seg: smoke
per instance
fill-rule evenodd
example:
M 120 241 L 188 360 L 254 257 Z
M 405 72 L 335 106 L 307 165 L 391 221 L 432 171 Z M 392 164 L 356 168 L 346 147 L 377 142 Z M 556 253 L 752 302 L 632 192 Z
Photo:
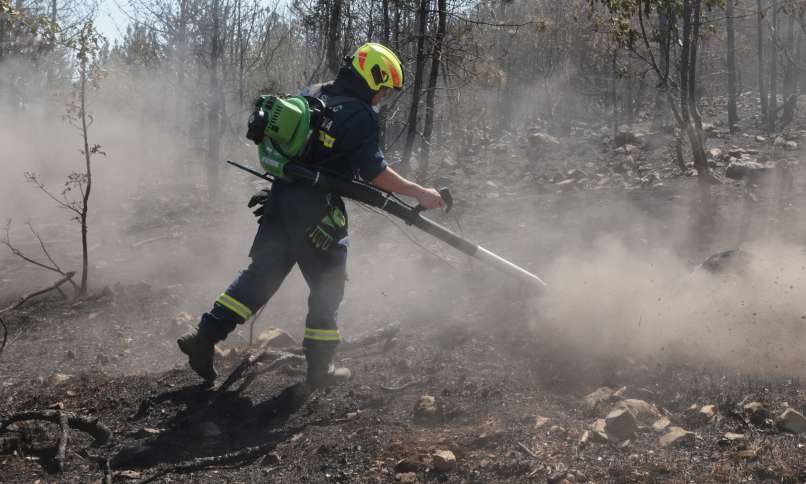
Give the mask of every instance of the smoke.
M 546 276 L 552 285 L 536 306 L 535 329 L 548 332 L 588 358 L 627 356 L 655 362 L 684 362 L 727 367 L 750 373 L 782 374 L 802 371 L 804 363 L 803 345 L 806 341 L 806 302 L 801 295 L 806 281 L 806 253 L 801 246 L 769 241 L 752 244 L 742 249 L 749 255 L 728 259 L 725 272 L 712 273 L 702 268 L 692 271 L 691 266 L 667 249 L 637 250 L 611 237 L 602 237 L 589 250 L 560 256 L 547 270 Z

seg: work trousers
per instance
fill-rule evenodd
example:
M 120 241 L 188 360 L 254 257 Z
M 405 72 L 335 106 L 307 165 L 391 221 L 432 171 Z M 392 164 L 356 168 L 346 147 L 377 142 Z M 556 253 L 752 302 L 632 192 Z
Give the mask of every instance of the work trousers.
M 338 309 L 343 298 L 345 284 L 348 237 L 336 241 L 326 250 L 315 248 L 305 236 L 326 214 L 334 203 L 344 210 L 343 201 L 334 195 L 328 195 L 308 186 L 278 181 L 274 184 L 250 252 L 251 263 L 236 278 L 216 301 L 210 312 L 203 314 L 199 329 L 216 341 L 224 340 L 237 325 L 247 320 L 271 298 L 294 266 L 298 265 L 309 288 L 308 307 L 303 345 L 306 351 L 320 349 L 332 351 L 341 340 L 337 325 Z

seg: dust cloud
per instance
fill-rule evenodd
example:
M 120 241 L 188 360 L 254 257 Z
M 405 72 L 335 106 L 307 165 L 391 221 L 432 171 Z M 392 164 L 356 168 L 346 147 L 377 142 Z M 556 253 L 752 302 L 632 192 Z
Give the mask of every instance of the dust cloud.
M 743 247 L 745 256 L 728 260 L 723 271 L 713 273 L 701 267 L 695 268 L 667 249 L 637 250 L 612 237 L 601 237 L 588 250 L 559 256 L 544 272 L 552 285 L 534 309 L 534 329 L 548 331 L 574 351 L 592 358 L 623 356 L 653 362 L 682 362 L 731 368 L 749 374 L 803 374 L 806 355 L 802 351 L 806 338 L 806 300 L 802 297 L 806 282 L 806 253 L 801 246 L 786 243 L 758 242 Z

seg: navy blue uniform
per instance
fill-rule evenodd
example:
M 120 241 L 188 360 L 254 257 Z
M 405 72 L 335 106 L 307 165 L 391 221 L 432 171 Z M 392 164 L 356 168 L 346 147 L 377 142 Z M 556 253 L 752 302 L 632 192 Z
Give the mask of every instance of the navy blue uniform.
M 340 197 L 303 184 L 285 180 L 276 180 L 272 186 L 269 200 L 264 207 L 264 214 L 249 254 L 252 260 L 218 299 L 210 312 L 203 315 L 200 328 L 216 341 L 222 340 L 240 323 L 246 320 L 269 300 L 294 266 L 298 265 L 310 289 L 303 346 L 308 350 L 319 348 L 332 350 L 341 340 L 337 325 L 337 312 L 343 296 L 346 279 L 346 261 L 349 242 L 345 207 Z M 328 104 L 328 98 L 348 96 L 354 100 L 331 107 L 323 122 L 321 131 L 314 134 L 309 161 L 319 169 L 351 179 L 357 176 L 369 182 L 385 169 L 386 163 L 379 147 L 379 127 L 377 115 L 370 106 L 367 92 L 356 87 L 356 77 L 343 69 L 334 83 L 315 86 L 302 94 L 317 96 Z M 335 209 L 340 210 L 344 217 L 344 225 L 340 237 L 324 251 L 308 241 L 308 233 Z

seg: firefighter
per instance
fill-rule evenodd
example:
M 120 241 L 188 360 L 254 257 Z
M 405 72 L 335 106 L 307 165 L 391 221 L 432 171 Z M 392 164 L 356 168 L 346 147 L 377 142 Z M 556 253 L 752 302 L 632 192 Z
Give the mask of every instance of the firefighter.
M 316 389 L 339 383 L 351 377 L 349 369 L 333 367 L 333 356 L 341 339 L 337 325 L 337 312 L 343 297 L 346 279 L 346 264 L 349 241 L 347 214 L 342 200 L 336 193 L 324 193 L 309 185 L 278 178 L 269 190 L 250 199 L 250 207 L 258 205 L 259 227 L 249 253 L 251 262 L 216 300 L 211 310 L 203 315 L 196 330 L 178 340 L 178 347 L 188 356 L 191 368 L 208 383 L 215 379 L 214 346 L 268 301 L 294 266 L 298 265 L 310 290 L 303 343 L 307 366 L 306 383 Z M 391 50 L 377 43 L 367 43 L 358 48 L 339 70 L 335 80 L 306 88 L 302 94 L 319 98 L 327 105 L 329 99 L 348 99 L 352 102 L 341 102 L 328 111 L 313 139 L 307 161 L 321 171 L 351 179 L 359 178 L 383 190 L 415 198 L 423 209 L 442 208 L 444 203 L 437 190 L 420 186 L 395 172 L 387 163 L 379 146 L 379 118 L 374 108 L 403 86 L 403 70 L 400 60 Z

